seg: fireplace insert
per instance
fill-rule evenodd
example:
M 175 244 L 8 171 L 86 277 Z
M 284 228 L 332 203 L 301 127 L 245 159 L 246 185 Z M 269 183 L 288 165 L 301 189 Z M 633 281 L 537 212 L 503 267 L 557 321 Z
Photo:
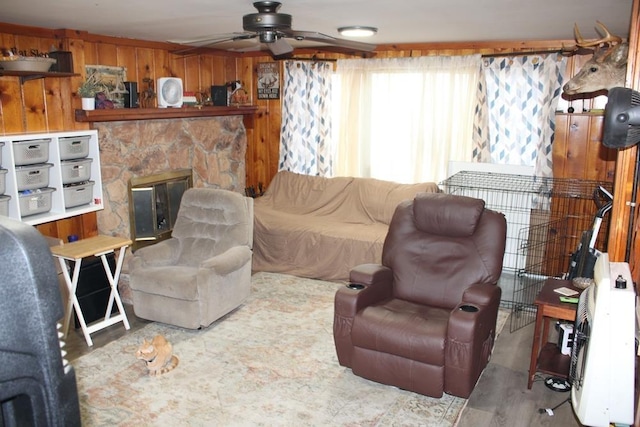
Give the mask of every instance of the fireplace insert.
M 129 182 L 129 209 L 131 229 L 132 249 L 134 251 L 142 247 L 159 242 L 170 237 L 177 215 L 183 193 L 193 185 L 192 169 L 180 169 L 180 170 L 165 172 L 157 174 L 131 178 Z

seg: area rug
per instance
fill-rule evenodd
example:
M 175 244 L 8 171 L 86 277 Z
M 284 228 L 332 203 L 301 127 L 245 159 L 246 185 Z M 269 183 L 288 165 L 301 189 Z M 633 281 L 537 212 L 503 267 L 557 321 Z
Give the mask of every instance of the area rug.
M 204 330 L 192 331 L 153 322 L 74 361 L 80 399 L 82 423 L 86 426 L 453 426 L 467 400 L 448 395 L 435 399 L 366 380 L 352 374 L 351 370 L 339 366 L 334 348 L 332 332 L 334 294 L 341 284 L 268 273 L 256 273 L 252 279 L 252 295 L 244 305 Z M 151 338 L 162 333 L 171 343 L 180 361 L 176 369 L 160 377 L 148 377 L 144 363 L 134 358 L 135 351 L 144 338 Z M 498 331 L 502 328 L 508 314 L 501 311 Z

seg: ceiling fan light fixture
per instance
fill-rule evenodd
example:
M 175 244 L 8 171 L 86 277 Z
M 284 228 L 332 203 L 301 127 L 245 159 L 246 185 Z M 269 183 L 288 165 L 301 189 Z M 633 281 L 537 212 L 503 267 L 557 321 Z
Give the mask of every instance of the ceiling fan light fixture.
M 272 43 L 276 41 L 278 37 L 277 38 L 277 33 L 276 31 L 266 30 L 267 31 L 260 32 L 259 37 L 260 42 L 263 43 Z
M 338 28 L 338 32 L 343 36 L 348 37 L 368 37 L 372 36 L 376 34 L 378 29 L 376 27 L 366 26 L 347 26 Z

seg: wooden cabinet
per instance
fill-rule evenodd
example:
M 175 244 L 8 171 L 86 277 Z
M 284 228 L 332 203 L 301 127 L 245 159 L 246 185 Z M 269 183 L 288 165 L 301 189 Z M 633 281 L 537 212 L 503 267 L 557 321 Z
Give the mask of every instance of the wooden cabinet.
M 5 189 L 2 198 L 2 214 L 29 224 L 35 225 L 71 217 L 103 209 L 102 185 L 97 130 L 13 135 L 0 137 L 1 162 Z M 83 147 L 81 151 L 76 152 L 76 147 Z
M 552 152 L 553 162 L 553 172 L 554 178 L 569 178 L 613 182 L 615 174 L 615 169 L 617 154 L 617 150 L 605 147 L 601 143 L 604 116 L 600 114 L 584 113 L 579 114 L 557 113 L 555 135 Z

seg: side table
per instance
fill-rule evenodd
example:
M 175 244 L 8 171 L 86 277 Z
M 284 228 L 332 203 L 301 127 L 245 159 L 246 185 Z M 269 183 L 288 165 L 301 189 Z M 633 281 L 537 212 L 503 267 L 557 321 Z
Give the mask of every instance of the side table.
M 89 346 L 93 345 L 90 334 L 122 321 L 126 330 L 131 329 L 117 289 L 117 285 L 125 256 L 126 248 L 132 243 L 131 239 L 103 235 L 99 235 L 74 242 L 51 247 L 51 252 L 59 261 L 64 278 L 69 290 L 69 298 L 67 302 L 62 332 L 66 335 L 74 308 L 83 332 L 86 341 Z M 111 288 L 110 295 L 104 318 L 87 327 L 76 295 L 76 291 L 82 259 L 91 256 L 100 257 Z M 111 272 L 106 255 L 117 250 L 118 254 L 115 271 Z M 73 274 L 69 275 L 68 261 L 74 261 Z M 119 312 L 115 315 L 111 314 L 114 300 Z
M 527 388 L 531 389 L 536 372 L 541 372 L 564 378 L 568 377 L 570 365 L 570 355 L 563 355 L 555 342 L 548 342 L 549 326 L 552 321 L 557 320 L 575 321 L 576 316 L 577 304 L 560 302 L 561 294 L 554 292 L 557 288 L 566 287 L 581 293 L 581 290 L 573 286 L 571 281 L 555 279 L 547 279 L 536 298 L 534 303 L 537 307 L 534 335 L 533 339 Z

